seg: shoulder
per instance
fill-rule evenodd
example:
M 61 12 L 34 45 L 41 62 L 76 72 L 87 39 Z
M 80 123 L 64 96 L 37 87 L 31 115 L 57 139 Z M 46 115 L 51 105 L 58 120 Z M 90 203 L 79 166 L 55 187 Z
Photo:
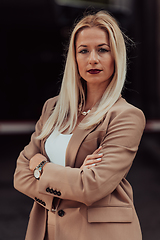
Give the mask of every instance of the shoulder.
M 44 104 L 42 111 L 42 113 L 41 118 L 42 118 L 46 121 L 52 113 L 56 103 L 58 99 L 58 96 L 51 98 L 47 100 Z
M 134 123 L 139 124 L 144 127 L 146 122 L 144 114 L 140 109 L 127 102 L 124 98 L 120 97 L 114 105 L 109 109 L 107 116 L 109 113 L 110 119 L 110 121 L 112 121 L 120 119 L 125 121 L 136 122 Z
M 53 109 L 58 99 L 58 96 L 54 96 L 56 97 L 50 98 L 44 103 L 44 104 L 43 108 L 48 109 L 46 110 Z
M 126 112 L 130 113 L 134 113 L 139 115 L 140 114 L 143 118 L 144 116 L 143 111 L 138 108 L 127 102 L 124 98 L 120 97 L 114 105 L 110 108 L 109 113 L 112 113 L 113 117 L 114 115 L 116 116 L 120 114 L 122 114 Z

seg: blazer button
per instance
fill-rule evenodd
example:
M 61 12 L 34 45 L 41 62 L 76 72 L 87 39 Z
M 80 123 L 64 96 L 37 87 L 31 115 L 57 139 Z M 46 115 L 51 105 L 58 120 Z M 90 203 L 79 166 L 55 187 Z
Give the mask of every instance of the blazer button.
M 61 196 L 61 192 L 59 190 L 57 193 L 58 196 Z
M 66 214 L 65 213 L 63 210 L 59 210 L 58 213 L 59 216 L 62 217 Z
M 53 194 L 56 195 L 57 195 L 57 191 L 55 190 L 53 190 Z
M 52 189 L 50 189 L 50 193 L 53 194 L 54 192 L 54 190 Z

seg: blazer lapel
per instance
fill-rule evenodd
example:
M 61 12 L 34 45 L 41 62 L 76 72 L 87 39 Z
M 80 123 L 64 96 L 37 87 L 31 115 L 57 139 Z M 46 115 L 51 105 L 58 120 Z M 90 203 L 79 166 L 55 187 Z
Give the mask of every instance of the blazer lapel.
M 65 162 L 66 166 L 74 167 L 75 163 L 76 156 L 81 145 L 81 144 L 88 134 L 93 131 L 96 127 L 96 126 L 91 127 L 93 128 L 87 129 L 83 129 L 78 126 L 77 127 L 73 133 L 72 137 L 71 138 L 67 147 L 66 154 L 66 158 Z M 87 121 L 88 116 L 94 112 L 96 107 L 94 107 L 91 111 L 82 121 L 83 122 Z
M 74 167 L 75 163 L 76 156 L 79 149 L 81 145 L 81 144 L 87 135 L 97 127 L 98 126 L 93 126 L 92 128 L 88 129 L 83 129 L 78 126 L 77 126 L 70 140 L 66 150 L 66 154 L 65 165 L 67 166 Z M 42 151 L 41 153 L 48 158 L 48 157 L 45 150 L 45 144 L 46 140 L 49 136 L 51 133 L 49 135 L 44 138 L 41 142 L 41 147 Z M 81 121 L 83 122 L 87 121 L 87 118 L 96 110 L 96 106 L 94 106 L 87 116 Z

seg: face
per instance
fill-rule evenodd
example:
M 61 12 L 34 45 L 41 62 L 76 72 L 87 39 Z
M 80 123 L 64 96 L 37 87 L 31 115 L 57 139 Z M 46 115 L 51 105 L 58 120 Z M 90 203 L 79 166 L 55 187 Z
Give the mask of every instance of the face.
M 114 72 L 114 59 L 111 53 L 111 52 L 108 35 L 105 31 L 101 29 L 96 27 L 91 27 L 93 28 L 85 28 L 81 31 L 78 33 L 76 41 L 76 59 L 80 76 L 87 82 L 87 86 L 92 85 L 96 86 L 97 88 L 101 87 L 105 90 L 109 83 Z

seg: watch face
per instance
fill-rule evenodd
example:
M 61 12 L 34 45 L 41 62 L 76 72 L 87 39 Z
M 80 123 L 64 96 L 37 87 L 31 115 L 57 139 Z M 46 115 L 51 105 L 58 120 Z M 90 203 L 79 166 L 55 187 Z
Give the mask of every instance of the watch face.
M 37 169 L 35 169 L 34 172 L 34 177 L 37 179 L 41 178 L 40 177 L 40 171 Z

